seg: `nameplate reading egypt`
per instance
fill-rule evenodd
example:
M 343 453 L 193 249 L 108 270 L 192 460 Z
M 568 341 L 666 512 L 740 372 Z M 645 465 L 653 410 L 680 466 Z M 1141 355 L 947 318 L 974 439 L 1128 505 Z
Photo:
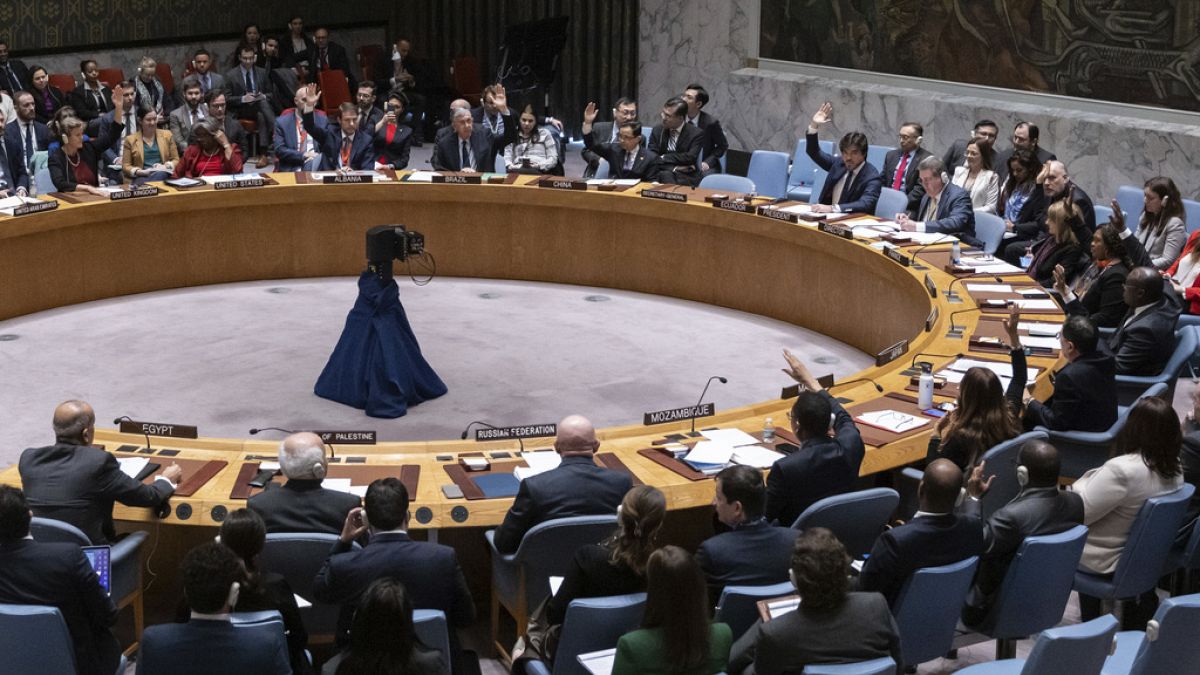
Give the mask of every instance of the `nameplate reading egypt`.
M 198 438 L 197 427 L 186 425 L 157 422 L 147 422 L 128 420 L 121 420 L 118 431 L 125 433 L 164 437 L 193 439 Z

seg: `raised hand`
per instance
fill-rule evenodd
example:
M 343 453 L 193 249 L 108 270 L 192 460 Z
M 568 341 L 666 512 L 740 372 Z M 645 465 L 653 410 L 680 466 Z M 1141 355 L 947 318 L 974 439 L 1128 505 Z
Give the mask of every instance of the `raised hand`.
M 309 111 L 315 108 L 318 101 L 321 95 L 320 91 L 316 84 L 307 84 L 303 89 L 303 97 L 305 110 Z
M 1051 162 L 1054 160 L 1048 160 L 1043 166 L 1037 177 L 1035 182 L 1040 185 L 1044 183 L 1048 176 L 1051 169 Z
M 583 121 L 588 124 L 593 124 L 598 114 L 598 108 L 594 102 L 589 102 L 587 105 L 583 114 Z
M 1112 213 L 1109 222 L 1115 226 L 1118 230 L 1123 231 L 1126 229 L 1126 225 L 1124 215 L 1119 203 L 1114 199 L 1110 202 Z
M 1021 346 L 1019 330 L 1020 316 L 1020 308 L 1016 303 L 1012 303 L 1009 309 L 1009 315 L 1003 319 L 1003 324 L 1007 335 L 1009 339 L 1009 344 L 1010 348 L 1015 349 Z
M 831 102 L 826 101 L 814 115 L 811 121 L 813 127 L 818 128 L 831 120 L 833 115 L 833 107 Z
M 823 389 L 807 368 L 802 361 L 785 348 L 783 352 L 788 367 L 781 370 L 809 390 L 818 391 Z
M 982 478 L 984 470 L 984 463 L 980 462 L 972 471 L 967 483 L 967 492 L 973 497 L 978 498 L 985 494 L 989 489 L 996 475 L 989 476 L 986 481 Z
M 493 101 L 502 114 L 507 114 L 508 112 L 507 99 L 506 92 L 502 84 L 497 83 L 495 92 L 493 94 Z
M 1053 280 L 1054 290 L 1061 296 L 1065 296 L 1067 292 L 1067 284 L 1065 274 L 1065 270 L 1061 264 L 1056 264 L 1053 270 Z

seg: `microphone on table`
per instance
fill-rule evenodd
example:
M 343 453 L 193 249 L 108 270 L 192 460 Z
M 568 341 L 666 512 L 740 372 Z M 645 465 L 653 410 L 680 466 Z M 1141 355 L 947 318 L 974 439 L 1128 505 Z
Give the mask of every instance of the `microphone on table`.
M 996 283 L 1000 284 L 1004 284 L 1004 279 L 998 275 L 990 273 L 985 273 L 981 274 L 973 274 L 956 277 L 950 282 L 945 290 L 945 294 L 950 297 L 953 287 L 956 283 L 970 279 L 971 280 L 978 280 L 982 277 L 991 275 Z
M 466 440 L 472 427 L 476 425 L 491 429 L 501 429 L 487 422 L 477 420 L 469 423 L 463 431 L 461 435 L 461 440 Z M 523 440 L 519 437 L 516 437 L 520 448 L 520 452 L 524 453 L 525 449 L 523 444 Z
M 962 333 L 961 328 L 954 323 L 955 316 L 960 314 L 981 311 L 983 307 L 979 306 L 975 306 L 977 307 L 958 310 L 950 314 L 949 319 L 950 326 L 949 327 L 948 333 Z
M 837 382 L 825 388 L 825 390 L 829 390 L 835 387 L 856 383 L 864 382 L 868 382 L 873 385 L 877 392 L 881 393 L 884 391 L 883 387 L 874 380 L 866 377 L 862 377 L 853 379 Z
M 956 239 L 951 235 L 943 235 L 943 237 L 921 246 L 912 254 L 911 259 L 915 264 L 918 260 L 918 255 L 931 246 L 950 242 Z
M 250 435 L 256 435 L 264 431 L 277 431 L 289 434 L 301 433 L 301 431 L 276 427 L 263 427 L 261 428 L 252 428 L 248 430 Z M 336 455 L 334 447 L 330 443 L 326 442 L 322 438 L 322 443 L 329 448 L 330 456 L 331 459 L 336 459 Z
M 702 402 L 710 385 L 714 380 L 718 380 L 723 384 L 728 382 L 727 378 L 720 376 L 712 376 L 706 382 L 696 406 L 698 408 Z M 702 435 L 695 431 L 696 411 L 694 408 L 691 418 L 691 430 L 688 435 L 690 437 L 697 437 Z
M 918 353 L 914 355 L 910 363 L 910 368 L 914 368 L 916 365 L 917 359 L 922 356 L 954 358 L 963 358 L 963 353 L 961 352 L 953 354 Z
M 119 426 L 123 421 L 133 424 L 135 421 L 128 416 L 123 415 L 114 419 L 113 424 Z M 151 445 L 149 434 L 143 426 L 142 432 L 146 440 L 146 450 L 149 454 L 153 452 Z

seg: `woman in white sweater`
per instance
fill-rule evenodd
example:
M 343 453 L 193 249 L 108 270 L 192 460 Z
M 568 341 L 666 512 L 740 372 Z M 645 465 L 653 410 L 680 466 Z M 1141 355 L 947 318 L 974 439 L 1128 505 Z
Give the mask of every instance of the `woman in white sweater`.
M 1114 572 L 1136 516 L 1147 499 L 1175 491 L 1184 483 L 1180 455 L 1182 440 L 1179 418 L 1169 402 L 1154 397 L 1141 399 L 1131 410 L 1125 425 L 1114 441 L 1110 459 L 1103 465 L 1086 473 L 1070 487 L 1083 498 L 1088 536 L 1080 563 L 1081 570 L 1093 574 L 1110 574 Z M 1157 606 L 1157 597 L 1151 592 L 1139 599 L 1137 610 L 1127 612 L 1128 625 L 1150 618 Z M 1097 598 L 1080 594 L 1081 617 L 1086 621 L 1102 614 L 1101 601 Z
M 994 164 L 994 151 L 990 146 L 981 144 L 974 140 L 970 140 L 965 149 L 966 165 L 955 167 L 952 182 L 970 192 L 973 209 L 996 214 L 1000 190 L 1000 181 L 998 175 L 992 168 Z
M 1161 271 L 1170 267 L 1180 255 L 1187 238 L 1185 221 L 1186 215 L 1179 189 L 1171 178 L 1159 176 L 1149 179 L 1144 185 L 1144 208 L 1136 235 L 1151 258 L 1155 267 Z

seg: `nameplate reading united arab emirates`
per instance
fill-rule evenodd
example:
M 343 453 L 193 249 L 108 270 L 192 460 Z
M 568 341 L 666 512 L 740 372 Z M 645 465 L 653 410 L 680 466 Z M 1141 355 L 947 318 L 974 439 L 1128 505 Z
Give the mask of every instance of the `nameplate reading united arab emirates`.
M 482 184 L 482 175 L 446 175 L 436 174 L 431 177 L 431 183 L 460 184 Z
M 643 425 L 651 425 L 711 416 L 715 415 L 715 404 L 710 402 L 699 405 L 695 405 L 673 409 L 644 413 Z
M 687 202 L 688 199 L 685 193 L 664 190 L 646 189 L 640 192 L 641 196 L 649 198 L 657 199 L 680 202 Z
M 193 426 L 159 422 L 149 422 L 126 420 L 121 420 L 119 427 L 120 433 L 126 433 L 165 437 L 194 439 L 198 437 L 197 427 Z
M 586 181 L 557 178 L 556 179 L 544 178 L 538 183 L 540 187 L 553 189 L 574 190 L 586 191 L 588 186 Z
M 885 256 L 897 263 L 903 266 L 907 267 L 911 265 L 912 261 L 911 257 L 908 256 L 901 252 L 897 247 L 889 247 L 884 248 Z
M 13 216 L 22 216 L 57 209 L 60 204 L 56 201 L 42 201 L 37 203 L 30 203 L 15 207 L 12 213 Z
M 882 366 L 896 359 L 900 356 L 908 351 L 909 343 L 907 339 L 900 341 L 889 347 L 877 353 L 875 363 L 876 366 Z
M 507 427 L 485 428 L 476 429 L 475 441 L 486 441 L 543 437 L 557 435 L 557 424 L 540 424 L 538 425 L 531 425 Z
M 329 430 L 312 431 L 321 438 L 323 442 L 331 444 L 348 445 L 373 445 L 377 443 L 376 431 L 372 430 L 356 431 L 350 430 L 333 431 Z
M 924 276 L 924 284 L 931 298 L 937 298 L 938 289 L 936 284 L 927 272 Z
M 725 210 L 743 213 L 755 213 L 755 208 L 750 202 L 730 199 L 717 200 L 713 203 L 715 207 Z
M 263 178 L 244 178 L 242 179 L 218 182 L 213 184 L 213 188 L 216 190 L 240 188 L 244 188 L 261 187 L 267 184 Z
M 340 184 L 363 183 L 373 183 L 375 177 L 370 174 L 337 174 L 333 175 L 327 175 L 322 177 L 323 184 Z
M 817 226 L 819 231 L 834 235 L 846 239 L 853 239 L 853 233 L 850 228 L 832 223 L 827 221 L 820 221 Z
M 799 216 L 795 213 L 786 211 L 782 211 L 776 208 L 769 206 L 760 206 L 758 209 L 758 215 L 774 219 L 792 223 L 799 223 Z
M 110 193 L 110 199 L 114 201 L 121 200 L 155 196 L 159 194 L 159 188 L 152 186 L 141 186 L 139 187 Z

